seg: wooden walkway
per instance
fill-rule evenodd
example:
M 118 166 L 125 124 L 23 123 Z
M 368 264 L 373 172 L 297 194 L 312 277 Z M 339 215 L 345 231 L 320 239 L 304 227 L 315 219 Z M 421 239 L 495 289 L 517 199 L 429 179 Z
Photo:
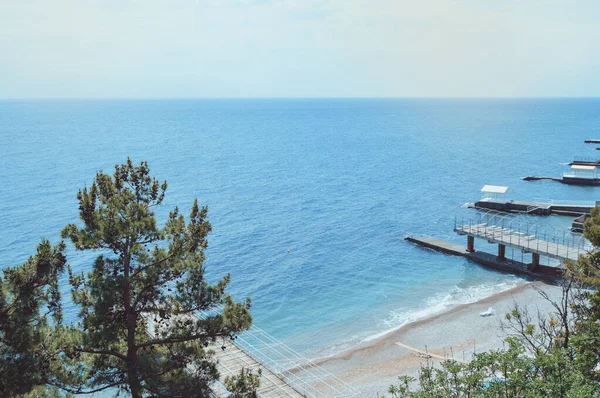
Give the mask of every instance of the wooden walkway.
M 214 357 L 218 360 L 217 367 L 220 374 L 220 380 L 223 381 L 228 376 L 239 375 L 243 367 L 257 373 L 260 368 L 262 375 L 260 378 L 260 386 L 257 391 L 259 397 L 269 398 L 286 397 L 301 398 L 304 396 L 287 384 L 284 380 L 273 373 L 231 342 L 228 341 L 224 344 L 225 350 L 222 349 L 221 345 L 211 347 L 215 352 Z M 214 388 L 215 396 L 219 398 L 225 398 L 231 395 L 222 388 Z
M 497 226 L 492 226 L 485 224 L 479 224 L 475 225 L 457 225 L 454 231 L 462 235 L 468 235 L 488 240 L 491 243 L 496 243 L 522 250 L 529 253 L 535 253 L 560 260 L 564 260 L 577 261 L 580 255 L 586 254 L 586 251 L 580 247 L 570 245 L 566 242 L 557 243 L 539 239 L 534 235 L 528 235 L 508 229 Z

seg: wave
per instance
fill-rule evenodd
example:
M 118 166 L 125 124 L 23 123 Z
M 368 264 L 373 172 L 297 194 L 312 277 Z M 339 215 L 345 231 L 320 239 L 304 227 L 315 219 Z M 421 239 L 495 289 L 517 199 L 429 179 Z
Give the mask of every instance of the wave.
M 323 346 L 312 352 L 308 356 L 315 360 L 331 357 L 363 344 L 371 342 L 414 322 L 444 313 L 458 306 L 476 302 L 494 295 L 514 288 L 527 282 L 516 277 L 497 283 L 488 283 L 480 285 L 465 287 L 454 286 L 450 291 L 441 292 L 425 300 L 422 305 L 410 310 L 404 310 L 390 311 L 379 323 L 378 330 L 364 331 L 342 341 L 327 346 Z
M 426 304 L 422 307 L 418 309 L 405 311 L 390 311 L 389 315 L 385 318 L 382 322 L 386 329 L 363 338 L 361 343 L 372 341 L 394 331 L 398 330 L 411 323 L 436 315 L 443 313 L 460 305 L 472 303 L 511 289 L 525 282 L 518 279 L 514 281 L 506 281 L 495 284 L 486 284 L 464 288 L 456 286 L 447 293 L 440 293 L 426 300 Z

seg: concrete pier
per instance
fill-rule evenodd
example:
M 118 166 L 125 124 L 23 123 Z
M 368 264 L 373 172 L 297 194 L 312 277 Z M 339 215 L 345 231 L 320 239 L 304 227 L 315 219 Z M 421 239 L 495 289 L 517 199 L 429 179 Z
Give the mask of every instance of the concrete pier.
M 584 229 L 585 220 L 589 217 L 589 214 L 583 214 L 578 217 L 572 222 L 571 231 L 579 233 L 583 233 Z
M 474 246 L 474 237 L 472 236 L 468 236 L 467 239 L 467 252 L 471 253 L 475 251 Z
M 561 178 L 557 177 L 545 176 L 528 176 L 523 178 L 524 181 L 530 181 L 547 180 L 551 180 L 559 182 L 561 182 Z
M 501 260 L 506 260 L 505 252 L 506 246 L 502 244 L 499 244 L 498 247 L 498 258 Z
M 531 268 L 532 270 L 536 270 L 540 265 L 540 254 L 538 253 L 532 253 L 532 259 Z
M 574 161 L 573 161 L 568 164 L 569 166 L 576 165 L 581 165 L 596 166 L 600 166 L 600 161 L 598 160 L 592 160 L 586 161 L 580 160 L 576 160 Z
M 558 182 L 569 185 L 592 186 L 600 185 L 600 178 L 588 178 L 566 177 L 559 177 L 537 176 L 528 176 L 523 178 L 524 182 L 525 181 L 552 180 Z
M 523 275 L 533 278 L 551 283 L 557 283 L 560 279 L 563 271 L 561 268 L 544 266 L 540 265 L 538 259 L 538 266 L 534 268 L 529 264 L 497 256 L 488 253 L 475 251 L 469 252 L 466 247 L 455 244 L 430 237 L 423 236 L 421 237 L 406 237 L 405 240 L 422 247 L 449 255 L 464 257 L 480 265 L 505 272 Z
M 521 201 L 515 200 L 505 201 L 488 199 L 475 202 L 473 206 L 476 208 L 513 213 L 523 213 L 542 216 L 554 214 L 576 217 L 583 214 L 590 214 L 596 203 L 592 201 L 588 202 L 562 201 L 560 203 L 546 202 Z
M 425 236 L 419 237 L 407 237 L 404 239 L 419 246 L 436 251 L 446 254 L 456 256 L 465 256 L 469 253 L 464 246 L 454 244 L 431 237 Z

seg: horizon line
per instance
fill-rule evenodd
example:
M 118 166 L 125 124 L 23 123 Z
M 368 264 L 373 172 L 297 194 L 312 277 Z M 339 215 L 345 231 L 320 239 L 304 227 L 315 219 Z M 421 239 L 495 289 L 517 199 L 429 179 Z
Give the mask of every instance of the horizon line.
M 246 97 L 242 96 L 237 97 L 233 96 L 208 96 L 204 97 L 200 96 L 164 97 L 137 97 L 133 96 L 113 97 L 75 97 L 0 97 L 0 101 L 16 101 L 29 100 L 33 101 L 56 100 L 146 100 L 150 101 L 155 100 L 307 100 L 330 99 L 346 99 L 350 100 L 355 99 L 450 99 L 473 100 L 506 99 L 600 99 L 600 95 L 588 95 L 584 96 L 313 96 L 250 96 Z

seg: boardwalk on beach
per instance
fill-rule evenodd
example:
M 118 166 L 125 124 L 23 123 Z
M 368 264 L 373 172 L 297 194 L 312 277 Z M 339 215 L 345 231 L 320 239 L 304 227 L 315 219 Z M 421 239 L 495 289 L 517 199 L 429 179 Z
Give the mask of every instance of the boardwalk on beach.
M 217 368 L 221 376 L 221 381 L 230 376 L 239 375 L 243 368 L 251 370 L 256 374 L 260 368 L 262 375 L 260 379 L 260 385 L 257 391 L 258 397 L 271 398 L 283 397 L 300 398 L 304 396 L 286 383 L 283 379 L 276 375 L 234 344 L 228 341 L 224 345 L 224 351 L 221 346 L 222 345 L 211 347 L 215 352 L 214 356 L 217 360 Z M 226 398 L 231 395 L 224 388 L 219 385 L 214 390 L 215 397 L 222 398 Z
M 241 374 L 242 368 L 250 370 L 255 374 L 261 371 L 260 385 L 257 391 L 257 398 L 274 398 L 278 397 L 289 398 L 358 398 L 359 394 L 357 390 L 308 359 L 299 354 L 283 343 L 256 326 L 251 328 L 237 335 L 235 341 L 227 339 L 221 339 L 207 348 L 213 351 L 220 377 L 219 381 L 215 382 L 212 387 L 212 398 L 219 398 L 231 397 L 231 393 L 226 390 L 223 383 L 226 377 Z M 174 317 L 169 321 L 147 316 L 148 328 L 148 334 L 152 337 L 156 336 L 157 328 L 166 332 L 175 326 Z M 216 315 L 222 311 L 223 307 L 218 307 L 211 310 L 194 315 L 179 315 L 175 319 L 196 321 L 200 318 Z

